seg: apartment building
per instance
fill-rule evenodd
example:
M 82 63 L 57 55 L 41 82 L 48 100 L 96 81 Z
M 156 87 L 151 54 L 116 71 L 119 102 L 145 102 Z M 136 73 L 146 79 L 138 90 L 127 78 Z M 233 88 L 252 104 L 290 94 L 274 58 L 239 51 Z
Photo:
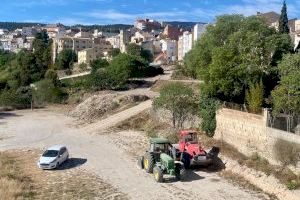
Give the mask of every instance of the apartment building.
M 194 43 L 200 39 L 202 35 L 206 30 L 207 24 L 196 24 L 193 29 L 193 37 Z
M 186 31 L 182 33 L 184 34 L 183 35 L 179 37 L 178 44 L 178 59 L 179 61 L 183 60 L 183 59 L 187 52 L 188 52 L 192 49 L 193 45 L 193 34 L 187 31 Z
M 45 25 L 47 26 L 43 28 L 47 31 L 49 38 L 52 38 L 61 37 L 65 35 L 66 31 L 65 27 L 61 24 L 52 24 L 48 25 Z
M 170 26 L 172 25 L 167 25 L 164 30 L 162 34 L 167 38 L 173 40 L 178 40 L 180 35 L 182 35 L 182 31 L 181 31 L 176 27 Z
M 52 53 L 53 59 L 53 64 L 56 60 L 57 56 L 62 50 L 67 49 L 71 49 L 77 53 L 82 50 L 93 47 L 93 40 L 90 38 L 83 38 L 67 37 L 63 37 L 61 38 L 57 38 L 53 39 Z
M 37 32 L 37 29 L 33 27 L 23 27 L 21 31 L 21 35 L 24 36 L 35 36 Z
M 148 31 L 162 29 L 162 27 L 160 23 L 152 19 L 139 19 L 135 21 L 134 26 L 136 28 L 143 31 Z
M 162 52 L 163 52 L 165 56 L 166 54 L 166 59 L 168 63 L 176 61 L 177 59 L 178 52 L 177 51 L 177 42 L 176 40 L 164 39 L 159 42 L 161 42 Z
M 79 51 L 78 52 L 78 63 L 80 64 L 84 63 L 86 64 L 90 64 L 91 61 L 101 58 L 108 54 L 112 49 L 112 46 L 107 41 L 107 43 L 100 45 L 98 44 L 92 47 L 93 48 L 89 48 Z

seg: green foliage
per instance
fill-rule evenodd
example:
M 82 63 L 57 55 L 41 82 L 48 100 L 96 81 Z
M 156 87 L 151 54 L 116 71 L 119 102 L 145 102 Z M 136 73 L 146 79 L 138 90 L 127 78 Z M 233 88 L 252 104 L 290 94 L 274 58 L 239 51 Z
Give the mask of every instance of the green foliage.
M 119 55 L 121 53 L 119 48 L 113 48 L 110 53 L 110 56 L 115 57 Z
M 130 43 L 126 46 L 126 50 L 127 54 L 128 54 L 135 57 L 140 60 L 147 61 L 145 62 L 150 62 L 153 58 L 153 56 L 151 52 L 147 50 L 142 49 L 141 46 L 138 45 L 134 43 Z
M 179 82 L 174 82 L 176 83 L 171 83 L 162 87 L 160 91 L 160 96 L 155 99 L 153 103 L 154 107 L 154 109 L 160 109 L 160 108 L 168 110 L 171 114 L 172 116 L 172 120 L 173 128 L 183 128 L 183 124 L 191 114 L 194 114 L 196 105 L 195 95 L 192 89 L 185 85 Z
M 7 89 L 1 90 L 0 95 L 0 106 L 3 107 L 10 107 L 20 109 L 28 108 L 30 107 L 31 97 L 31 91 L 29 87 L 21 87 L 17 90 L 13 89 Z
M 35 89 L 32 90 L 33 97 L 35 105 L 42 105 L 45 103 L 62 103 L 67 98 L 67 94 L 59 87 L 57 87 L 53 84 L 53 80 L 47 79 L 45 79 L 40 81 L 35 84 Z
M 219 106 L 219 102 L 216 100 L 212 98 L 210 98 L 204 94 L 200 94 L 199 111 L 199 116 L 202 120 L 201 125 L 201 130 L 205 132 L 208 136 L 212 137 L 216 128 L 216 113 Z
M 107 60 L 105 59 L 98 59 L 91 61 L 90 66 L 92 69 L 92 73 L 96 72 L 98 69 L 102 68 L 106 68 L 109 64 Z
M 282 33 L 289 34 L 288 18 L 287 13 L 287 8 L 286 3 L 284 0 L 283 4 L 280 17 L 279 20 L 279 33 Z
M 58 55 L 56 64 L 59 70 L 60 69 L 72 69 L 74 62 L 78 61 L 77 60 L 77 55 L 73 50 L 69 49 L 63 49 Z
M 81 72 L 82 71 L 86 71 L 88 69 L 88 65 L 85 63 L 80 63 L 78 66 Z
M 260 83 L 250 84 L 250 87 L 246 94 L 246 100 L 248 107 L 249 105 L 250 112 L 255 113 L 261 113 L 262 109 L 263 102 L 264 100 L 263 95 L 264 97 L 264 92 L 262 80 Z
M 142 56 L 141 55 L 141 47 L 138 45 L 134 43 L 130 43 L 126 46 L 126 50 L 127 54 L 138 57 Z
M 280 112 L 286 114 L 292 117 L 300 114 L 300 52 L 295 54 L 288 54 L 284 56 L 282 61 L 279 64 L 279 72 L 281 79 L 279 84 L 272 93 L 273 101 L 273 113 L 276 117 Z
M 261 18 L 253 16 L 249 17 L 245 17 L 238 15 L 225 15 L 217 17 L 216 24 L 208 26 L 206 31 L 190 52 L 185 57 L 184 62 L 187 74 L 192 77 L 198 77 L 204 81 L 204 85 L 203 89 L 205 94 L 222 100 L 243 103 L 245 98 L 245 91 L 251 84 L 262 80 L 265 85 L 265 93 L 267 96 L 277 83 L 278 79 L 276 64 L 281 58 L 284 53 L 288 53 L 292 48 L 291 40 L 287 34 L 278 34 L 274 29 L 267 26 Z

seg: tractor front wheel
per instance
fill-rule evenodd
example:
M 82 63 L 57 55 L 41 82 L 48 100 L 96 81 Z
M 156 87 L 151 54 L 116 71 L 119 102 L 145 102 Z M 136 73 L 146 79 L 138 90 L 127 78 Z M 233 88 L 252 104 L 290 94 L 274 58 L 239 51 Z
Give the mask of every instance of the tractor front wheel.
M 185 165 L 180 164 L 176 164 L 175 167 L 175 173 L 176 179 L 180 180 L 184 180 L 184 179 L 186 175 L 186 170 L 184 166 Z
M 163 182 L 163 173 L 161 169 L 160 168 L 156 166 L 156 167 L 153 168 L 153 174 L 156 181 L 160 183 Z
M 149 153 L 148 153 L 144 156 L 143 163 L 144 169 L 145 169 L 147 173 L 151 173 L 153 172 L 154 164 L 154 159 L 153 154 Z

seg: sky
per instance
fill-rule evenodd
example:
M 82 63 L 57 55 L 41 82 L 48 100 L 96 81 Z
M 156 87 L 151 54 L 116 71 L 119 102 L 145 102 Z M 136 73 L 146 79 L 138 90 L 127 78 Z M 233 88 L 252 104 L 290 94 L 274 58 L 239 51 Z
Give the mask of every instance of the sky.
M 132 24 L 138 18 L 148 18 L 155 19 L 159 21 L 182 21 L 205 22 L 214 22 L 215 16 L 223 14 L 242 14 L 247 16 L 255 14 L 257 11 L 262 12 L 275 11 L 279 13 L 281 9 L 283 0 L 1 0 L 0 21 L 28 22 L 51 23 L 62 23 L 66 25 L 81 24 L 117 24 L 115 23 Z M 287 0 L 288 12 L 289 18 L 300 18 L 300 0 Z

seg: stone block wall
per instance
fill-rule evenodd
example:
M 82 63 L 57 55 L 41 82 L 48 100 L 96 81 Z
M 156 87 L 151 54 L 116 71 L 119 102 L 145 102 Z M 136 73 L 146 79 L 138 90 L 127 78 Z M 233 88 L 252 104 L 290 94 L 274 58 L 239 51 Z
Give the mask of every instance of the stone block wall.
M 216 116 L 217 124 L 214 138 L 222 140 L 232 145 L 245 155 L 250 155 L 257 152 L 258 153 L 269 160 L 272 164 L 279 164 L 275 157 L 274 152 L 275 144 L 278 139 L 282 139 L 288 141 L 300 144 L 300 136 L 298 135 L 275 129 L 267 127 L 267 111 L 264 112 L 263 115 L 259 115 L 228 109 L 223 108 L 218 111 Z

